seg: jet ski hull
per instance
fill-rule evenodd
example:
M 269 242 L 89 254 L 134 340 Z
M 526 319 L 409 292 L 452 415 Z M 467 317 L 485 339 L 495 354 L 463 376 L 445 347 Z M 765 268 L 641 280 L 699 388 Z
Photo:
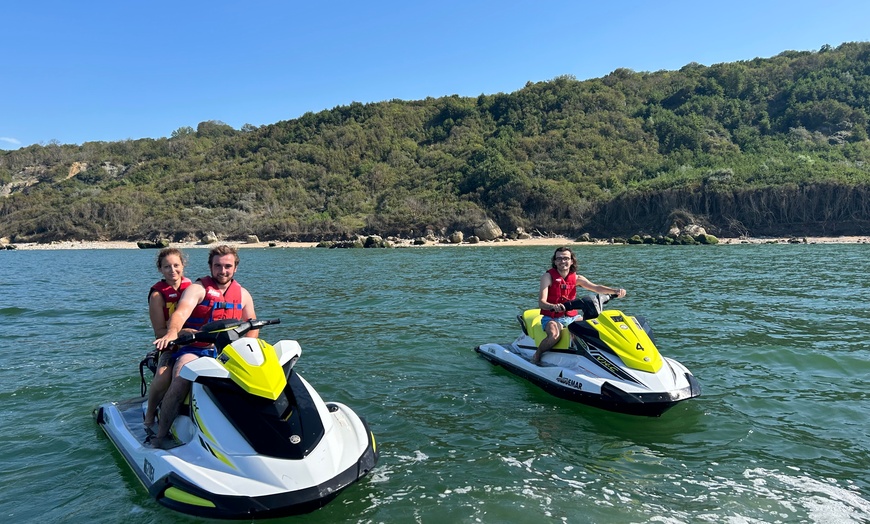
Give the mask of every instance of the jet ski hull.
M 487 361 L 531 382 L 550 394 L 560 398 L 615 412 L 641 416 L 658 417 L 681 401 L 701 395 L 700 385 L 694 376 L 682 365 L 672 359 L 664 358 L 664 370 L 654 376 L 646 376 L 642 373 L 622 369 L 611 359 L 598 355 L 576 351 L 552 351 L 544 354 L 541 365 L 533 364 L 530 360 L 537 347 L 528 336 L 522 336 L 510 344 L 484 344 L 475 348 L 476 352 Z
M 158 449 L 149 445 L 143 422 L 148 400 L 144 397 L 99 405 L 94 411 L 95 419 L 151 495 L 162 505 L 181 512 L 211 518 L 246 519 L 283 516 L 309 512 L 324 505 L 373 469 L 379 457 L 375 439 L 366 422 L 345 404 L 324 401 L 313 387 L 293 369 L 303 350 L 296 340 L 280 340 L 273 346 L 263 340 L 244 336 L 252 330 L 281 322 L 277 319 L 222 319 L 205 324 L 199 331 L 183 333 L 175 342 L 180 345 L 201 341 L 221 349 L 216 357 L 202 356 L 184 364 L 175 379 L 190 381 L 190 391 L 180 413 L 173 417 L 169 434 L 160 440 Z M 144 383 L 143 364 L 139 369 Z
M 376 464 L 378 456 L 373 436 L 365 421 L 341 404 L 327 402 L 326 407 L 336 419 L 332 428 L 341 433 L 324 436 L 321 445 L 312 452 L 308 461 L 290 461 L 253 454 L 230 456 L 213 448 L 201 437 L 188 416 L 179 416 L 174 425 L 175 441 L 168 449 L 154 449 L 143 443 L 147 438 L 142 421 L 146 401 L 142 397 L 103 404 L 94 411 L 94 417 L 146 489 L 160 504 L 177 511 L 202 517 L 227 519 L 277 517 L 310 512 L 328 503 L 344 489 L 366 475 Z M 352 448 L 357 454 L 355 460 L 337 456 L 326 447 L 339 440 L 345 443 L 344 455 Z M 341 467 L 339 471 L 317 470 L 317 464 L 330 464 Z

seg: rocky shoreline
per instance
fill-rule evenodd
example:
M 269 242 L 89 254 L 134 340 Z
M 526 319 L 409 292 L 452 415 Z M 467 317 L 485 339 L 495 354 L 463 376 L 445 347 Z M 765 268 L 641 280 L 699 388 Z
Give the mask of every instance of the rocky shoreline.
M 390 241 L 390 247 L 401 248 L 500 246 L 556 246 L 567 245 L 573 247 L 581 247 L 587 245 L 620 245 L 625 243 L 606 240 L 579 241 L 565 237 L 552 236 L 550 237 L 534 237 L 522 239 L 498 239 L 486 241 L 453 243 L 447 242 L 429 242 L 418 244 L 411 240 L 398 240 Z M 842 236 L 840 237 L 783 237 L 767 238 L 763 237 L 719 238 L 718 245 L 747 244 L 870 244 L 870 236 Z M 64 250 L 87 249 L 141 249 L 137 242 L 129 241 L 59 241 L 48 243 L 29 243 L 7 244 L 5 249 L 20 250 Z M 264 242 L 222 241 L 218 243 L 233 245 L 239 248 L 302 248 L 331 247 L 324 243 L 310 242 L 286 242 L 276 241 Z M 188 242 L 170 243 L 171 246 L 186 249 L 209 248 L 217 243 Z

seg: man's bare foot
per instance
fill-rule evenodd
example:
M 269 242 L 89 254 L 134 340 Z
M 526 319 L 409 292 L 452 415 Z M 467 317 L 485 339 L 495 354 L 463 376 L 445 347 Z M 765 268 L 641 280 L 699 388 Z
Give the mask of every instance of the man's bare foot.
M 152 434 L 147 437 L 144 443 L 144 446 L 154 449 L 168 449 L 166 446 L 170 443 L 166 437 L 160 438 Z

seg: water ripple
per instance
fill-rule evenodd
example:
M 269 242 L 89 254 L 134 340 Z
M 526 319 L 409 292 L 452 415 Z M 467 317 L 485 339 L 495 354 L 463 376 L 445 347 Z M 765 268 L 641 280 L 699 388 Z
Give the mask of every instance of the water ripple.
M 540 522 L 544 520 L 563 522 L 869 522 L 870 400 L 864 379 L 870 371 L 870 309 L 855 297 L 870 296 L 865 273 L 866 246 L 736 245 L 693 247 L 637 246 L 583 246 L 577 250 L 582 273 L 594 281 L 628 288 L 630 296 L 615 303 L 624 312 L 646 315 L 664 352 L 686 364 L 700 379 L 704 394 L 654 419 L 625 416 L 563 401 L 479 358 L 471 348 L 486 341 L 510 341 L 518 333 L 515 315 L 536 303 L 537 281 L 553 248 L 484 247 L 392 250 L 244 249 L 238 278 L 254 295 L 259 317 L 283 320 L 261 334 L 268 340 L 299 339 L 304 351 L 297 368 L 327 399 L 347 403 L 367 419 L 379 443 L 382 458 L 372 476 L 344 492 L 335 502 L 305 518 L 306 522 Z M 10 254 L 20 270 L 35 275 L 27 305 L 0 303 L 0 316 L 16 326 L 0 359 L 0 449 L 5 461 L 0 477 L 0 515 L 17 522 L 201 522 L 156 506 L 93 422 L 90 412 L 99 402 L 134 397 L 140 389 L 136 366 L 152 340 L 144 293 L 157 277 L 152 253 L 130 250 L 82 252 L 30 251 Z M 107 303 L 104 294 L 87 294 L 87 289 L 112 289 L 130 300 Z M 206 250 L 192 250 L 189 268 L 205 268 Z

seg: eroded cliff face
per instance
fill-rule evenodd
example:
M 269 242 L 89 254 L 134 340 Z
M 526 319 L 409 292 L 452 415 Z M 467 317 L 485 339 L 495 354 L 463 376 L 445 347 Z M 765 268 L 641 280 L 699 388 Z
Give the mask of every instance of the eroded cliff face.
M 597 237 L 628 236 L 635 234 L 666 234 L 671 227 L 694 223 L 704 226 L 710 233 L 721 236 L 766 236 L 807 235 L 820 236 L 865 235 L 870 233 L 870 187 L 827 184 L 810 184 L 806 185 L 753 189 L 727 189 L 704 187 L 678 189 L 653 193 L 639 193 L 623 195 L 601 206 L 584 229 Z
M 576 235 L 587 233 L 596 238 L 666 235 L 675 227 L 697 224 L 713 235 L 725 237 L 756 236 L 870 236 L 870 185 L 850 185 L 831 182 L 796 184 L 754 189 L 734 188 L 729 176 L 714 176 L 692 186 L 667 190 L 625 193 L 606 203 L 587 202 L 580 212 L 557 214 L 529 211 L 513 217 L 498 216 L 498 208 L 481 209 L 479 214 L 494 217 L 482 226 L 479 221 L 464 220 L 451 227 L 485 240 L 502 236 L 501 230 L 514 231 L 520 228 L 531 232 Z M 165 237 L 180 241 L 200 232 L 228 225 L 225 221 L 208 222 L 202 207 L 194 206 L 190 221 L 176 221 L 174 229 L 161 222 L 158 230 L 149 229 L 147 200 L 105 197 L 99 188 L 101 183 L 114 183 L 136 164 L 76 161 L 69 165 L 57 164 L 52 168 L 42 164 L 24 166 L 0 183 L 0 236 L 19 242 L 48 242 L 58 240 L 122 240 Z M 291 225 L 277 235 L 274 227 L 251 218 L 250 228 L 243 231 L 219 231 L 222 236 L 256 234 L 261 238 L 309 242 L 343 239 L 358 232 L 318 229 L 299 231 L 297 217 L 289 217 L 281 223 Z M 93 187 L 93 191 L 72 191 L 73 198 L 53 198 L 50 191 L 38 191 L 39 185 L 60 183 L 73 177 Z M 398 232 L 416 229 L 418 224 L 397 222 L 390 225 Z M 390 230 L 376 231 L 380 235 L 407 236 Z M 180 209 L 187 209 L 187 203 L 169 203 Z

